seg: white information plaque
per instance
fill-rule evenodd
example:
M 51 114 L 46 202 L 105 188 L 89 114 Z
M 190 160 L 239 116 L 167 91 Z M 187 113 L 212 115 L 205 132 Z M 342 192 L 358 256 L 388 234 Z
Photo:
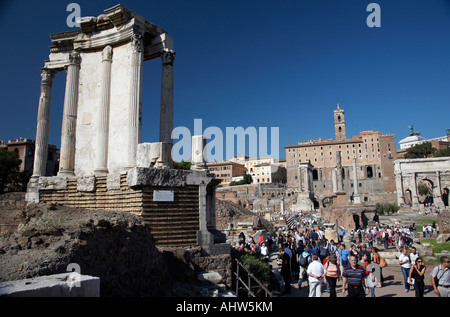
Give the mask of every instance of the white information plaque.
M 172 190 L 154 190 L 153 195 L 153 201 L 164 201 L 168 202 L 170 201 L 174 201 L 174 191 Z

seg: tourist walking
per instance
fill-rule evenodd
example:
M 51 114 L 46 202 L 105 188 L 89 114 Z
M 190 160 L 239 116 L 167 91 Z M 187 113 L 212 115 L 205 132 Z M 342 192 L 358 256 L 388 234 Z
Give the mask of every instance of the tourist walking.
M 309 297 L 321 297 L 321 289 L 325 275 L 326 275 L 326 270 L 324 266 L 320 263 L 318 254 L 312 254 L 312 261 L 307 268 L 307 272 L 309 284 Z
M 336 285 L 341 275 L 341 273 L 339 267 L 337 263 L 337 258 L 335 254 L 331 254 L 328 260 L 324 266 L 326 270 L 326 278 L 327 288 L 330 292 L 330 297 L 337 297 L 336 292 Z
M 369 250 L 370 249 L 374 248 L 373 247 L 374 235 L 369 229 L 366 235 L 367 242 Z
M 450 268 L 450 262 L 448 257 L 442 256 L 440 259 L 441 265 L 436 266 L 431 273 L 431 282 L 434 289 L 435 294 L 439 295 L 439 297 L 450 297 L 450 272 L 449 274 Z
M 415 259 L 415 263 L 412 264 L 409 275 L 409 281 L 410 285 L 413 285 L 415 290 L 415 297 L 424 297 L 424 277 L 426 269 L 423 259 L 419 257 L 419 258 Z
M 350 266 L 345 268 L 342 274 L 343 281 L 342 290 L 342 295 L 345 295 L 346 287 L 348 287 L 348 297 L 365 297 L 365 294 L 363 284 L 366 288 L 366 292 L 369 292 L 369 288 L 367 282 L 367 274 L 366 270 L 357 263 L 357 257 L 352 255 L 349 258 Z
M 374 264 L 375 263 L 379 265 L 380 279 L 380 281 L 379 282 L 382 287 L 383 285 L 384 280 L 382 271 L 383 269 L 381 265 L 381 257 L 378 252 L 378 248 L 374 247 L 372 250 L 373 254 L 372 259 Z
M 308 266 L 310 262 L 310 250 L 308 246 L 306 247 L 305 247 L 303 252 L 299 255 L 299 270 L 298 287 L 300 290 L 303 280 L 305 279 Z
M 347 250 L 346 249 L 345 244 L 342 243 L 338 251 L 338 263 L 340 266 L 341 272 L 343 272 L 344 268 L 350 265 L 349 260 L 350 252 Z
M 389 247 L 389 234 L 387 230 L 387 228 L 385 228 L 382 232 L 381 237 L 382 235 L 382 239 L 384 246 L 384 248 L 387 250 Z
M 285 294 L 290 294 L 291 290 L 291 271 L 290 267 L 291 261 L 289 255 L 285 252 L 285 248 L 280 250 L 281 262 L 281 274 L 283 278 L 285 285 L 284 295 Z
M 419 258 L 421 257 L 419 253 L 418 253 L 416 248 L 414 247 L 411 248 L 411 253 L 409 255 L 411 263 L 411 265 L 415 264 L 415 261 Z
M 405 247 L 402 251 L 402 253 L 399 257 L 399 265 L 401 266 L 401 270 L 404 278 L 404 282 L 405 292 L 409 292 L 410 289 L 408 281 L 409 273 L 411 266 L 410 257 L 409 259 L 408 251 Z
M 367 284 L 369 288 L 371 293 L 371 297 L 375 297 L 375 290 L 374 281 L 374 277 L 369 271 L 368 267 L 370 263 L 368 259 L 368 257 L 367 253 L 360 253 L 358 264 L 362 266 L 366 271 L 367 277 L 366 276 L 367 282 Z M 365 283 L 363 286 L 365 290 L 366 291 Z

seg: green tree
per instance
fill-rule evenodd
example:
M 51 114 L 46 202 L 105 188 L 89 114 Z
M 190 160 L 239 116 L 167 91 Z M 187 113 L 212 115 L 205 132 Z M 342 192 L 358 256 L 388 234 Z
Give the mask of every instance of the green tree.
M 22 185 L 25 180 L 24 178 L 24 174 L 20 172 L 19 168 L 21 163 L 18 153 L 1 148 L 0 151 L 0 194 L 4 193 L 8 191 L 12 191 L 23 190 Z
M 250 174 L 244 174 L 243 179 L 239 181 L 234 181 L 230 182 L 230 186 L 241 185 L 251 184 L 253 182 L 252 178 Z
M 175 169 L 190 170 L 191 166 L 191 162 L 186 162 L 188 161 L 184 162 L 186 161 L 178 162 L 174 161 L 173 164 L 173 168 Z
M 432 156 L 436 151 L 436 149 L 432 147 L 432 146 L 431 142 L 425 142 L 414 146 L 407 149 L 405 154 L 405 158 L 411 159 L 416 158 L 424 158 Z
M 436 151 L 435 156 L 436 157 L 446 157 L 450 156 L 450 147 L 445 149 L 440 149 Z
M 431 194 L 431 192 L 428 186 L 424 185 L 419 185 L 418 187 L 418 191 L 419 195 L 424 196 L 428 194 Z
M 400 209 L 398 205 L 394 203 L 377 203 L 375 206 L 376 209 L 379 215 L 391 215 L 395 213 Z

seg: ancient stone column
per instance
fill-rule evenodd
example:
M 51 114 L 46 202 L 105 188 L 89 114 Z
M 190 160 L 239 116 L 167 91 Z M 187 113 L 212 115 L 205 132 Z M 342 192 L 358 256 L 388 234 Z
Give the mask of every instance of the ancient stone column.
M 419 201 L 417 187 L 416 178 L 416 174 L 414 171 L 412 174 L 412 193 L 411 197 L 412 201 L 412 205 L 413 207 L 417 207 L 419 205 Z
M 174 102 L 173 93 L 173 64 L 175 52 L 171 51 L 163 51 L 161 55 L 162 66 L 161 79 L 161 89 L 160 112 L 160 132 L 159 141 L 161 142 L 172 143 L 172 139 L 171 136 L 173 128 L 173 106 Z
M 206 152 L 206 140 L 204 136 L 202 135 L 196 135 L 192 136 L 192 146 L 191 165 L 191 169 L 196 170 L 206 171 L 207 167 L 206 162 L 207 162 L 206 157 L 205 150 Z
M 142 85 L 143 63 L 143 44 L 142 35 L 134 34 L 131 38 L 131 52 L 130 79 L 129 101 L 128 122 L 128 159 L 127 168 L 131 168 L 136 166 L 136 162 L 137 146 L 140 141 L 140 124 L 142 108 Z
M 168 149 L 169 153 L 167 153 L 168 163 L 171 168 L 173 165 L 172 154 L 171 156 L 173 141 L 172 142 L 173 119 L 174 91 L 173 90 L 173 64 L 175 52 L 167 50 L 162 52 L 161 57 L 162 64 L 161 79 L 161 87 L 160 110 L 160 130 L 159 141 L 168 144 Z
M 394 162 L 394 173 L 396 185 L 397 200 L 398 206 L 406 205 L 405 204 L 404 191 L 402 178 L 402 174 L 401 167 L 400 163 L 396 162 L 395 164 Z
M 49 128 L 51 97 L 51 89 L 53 80 L 55 73 L 51 70 L 43 68 L 41 71 L 41 89 L 38 112 L 37 123 L 37 129 L 35 147 L 35 153 L 33 173 L 33 177 L 46 176 L 46 168 L 48 149 Z
M 336 153 L 337 157 L 336 156 L 337 162 L 336 168 L 337 174 L 337 190 L 338 192 L 342 192 L 343 190 L 343 181 L 342 170 L 341 155 L 341 151 L 337 151 Z
M 353 175 L 354 191 L 354 195 L 358 195 L 358 183 L 357 172 L 356 159 L 354 156 L 353 161 Z
M 354 196 L 353 194 L 354 200 L 354 204 L 359 204 L 361 203 L 360 196 L 358 192 L 358 188 L 359 184 L 358 183 L 357 172 L 356 157 L 353 157 L 353 179 L 354 187 L 353 185 L 354 191 Z
M 60 166 L 58 175 L 65 176 L 69 176 L 74 175 L 75 151 L 76 132 L 77 116 L 79 81 L 80 59 L 80 55 L 78 51 L 73 51 L 69 57 L 69 63 L 67 67 L 67 72 L 64 104 L 61 142 L 60 159 Z
M 94 173 L 98 175 L 105 175 L 108 171 L 107 167 L 109 134 L 109 122 L 110 100 L 111 69 L 112 57 L 112 46 L 106 46 L 103 51 L 102 56 L 102 70 L 101 85 L 100 108 L 98 119 L 98 123 L 96 155 L 95 168 Z

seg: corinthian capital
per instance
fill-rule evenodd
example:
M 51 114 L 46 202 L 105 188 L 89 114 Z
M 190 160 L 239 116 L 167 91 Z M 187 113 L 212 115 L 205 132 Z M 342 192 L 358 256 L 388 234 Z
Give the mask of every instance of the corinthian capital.
M 161 54 L 161 58 L 163 66 L 164 65 L 173 65 L 174 60 L 175 56 L 175 52 L 171 50 L 164 50 Z
M 102 60 L 105 61 L 111 61 L 112 59 L 112 47 L 108 45 L 108 46 L 105 47 L 102 53 Z
M 41 83 L 44 84 L 48 85 L 52 85 L 53 79 L 55 75 L 55 72 L 52 70 L 46 68 L 42 68 L 41 71 Z
M 136 52 L 142 52 L 143 50 L 143 45 L 142 36 L 138 34 L 133 34 L 131 37 L 131 46 L 133 51 Z
M 71 52 L 69 56 L 69 63 L 72 64 L 80 64 L 81 60 L 79 51 L 77 50 L 75 50 Z

